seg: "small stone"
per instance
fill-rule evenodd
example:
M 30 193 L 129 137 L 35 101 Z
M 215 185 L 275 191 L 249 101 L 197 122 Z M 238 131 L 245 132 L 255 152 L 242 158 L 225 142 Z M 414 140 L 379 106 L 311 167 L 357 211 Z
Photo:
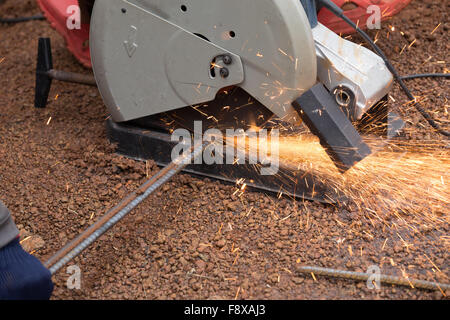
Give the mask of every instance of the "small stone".
M 197 271 L 200 273 L 204 271 L 206 267 L 206 263 L 202 260 L 198 260 L 195 262 L 197 269 Z
M 244 279 L 244 280 L 241 284 L 241 288 L 247 290 L 249 287 L 249 281 L 248 279 Z
M 183 256 L 179 258 L 179 262 L 184 266 L 188 264 L 188 262 Z
M 45 246 L 45 242 L 42 237 L 38 236 L 32 236 L 27 239 L 27 238 L 25 238 L 26 240 L 21 243 L 25 251 L 30 252 L 37 250 Z
M 19 227 L 20 240 L 22 240 L 29 236 L 30 236 L 30 234 L 27 230 L 20 228 Z
M 279 275 L 276 273 L 272 273 L 274 274 L 269 275 L 268 280 L 270 282 L 273 284 L 274 284 L 278 283 Z
M 435 291 L 433 298 L 436 300 L 441 300 L 443 297 L 442 293 L 439 291 Z
M 219 248 L 223 248 L 226 244 L 226 240 L 224 239 L 220 239 L 220 240 L 216 242 L 216 244 Z
M 234 202 L 231 202 L 227 203 L 227 209 L 231 211 L 236 211 L 237 207 L 237 206 Z
M 197 282 L 193 284 L 192 289 L 195 291 L 197 291 L 201 289 L 202 287 L 200 283 Z

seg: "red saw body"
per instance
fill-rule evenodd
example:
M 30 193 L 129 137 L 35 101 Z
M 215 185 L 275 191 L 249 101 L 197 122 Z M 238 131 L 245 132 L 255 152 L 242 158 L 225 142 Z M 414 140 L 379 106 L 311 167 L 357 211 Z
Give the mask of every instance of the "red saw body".
M 45 16 L 50 23 L 52 27 L 56 29 L 64 38 L 71 53 L 75 56 L 78 61 L 86 67 L 90 68 L 92 67 L 89 47 L 89 23 L 82 23 L 80 20 L 80 29 L 70 29 L 66 26 L 68 21 L 74 13 L 69 8 L 74 5 L 78 6 L 78 0 L 37 0 L 38 3 Z
M 337 0 L 333 0 L 340 8 L 344 9 L 346 16 L 356 23 L 362 29 L 367 29 L 367 22 L 372 13 L 368 13 L 367 10 L 369 6 L 374 5 L 380 7 L 381 15 L 382 16 L 381 20 L 383 21 L 397 14 L 412 1 L 410 0 Z M 350 34 L 356 31 L 343 20 L 337 17 L 331 12 L 324 8 L 319 11 L 318 18 L 320 22 L 330 29 L 339 34 Z
M 67 22 L 73 12 L 67 9 L 71 6 L 80 4 L 78 0 L 37 0 L 38 4 L 53 27 L 65 38 L 68 48 L 83 65 L 89 68 L 92 66 L 91 62 L 89 46 L 89 20 L 84 11 L 82 14 L 85 21 L 81 23 L 81 28 L 70 30 L 67 26 Z M 376 5 L 380 7 L 383 20 L 393 16 L 403 9 L 412 0 L 333 0 L 337 5 L 345 10 L 346 15 L 356 23 L 364 30 L 367 26 L 367 21 L 371 14 L 367 12 L 367 8 L 372 5 Z M 318 16 L 320 22 L 330 29 L 339 34 L 349 34 L 355 31 L 341 19 L 337 17 L 326 9 L 320 9 Z M 94 0 L 82 0 L 80 2 L 83 11 L 83 6 L 92 6 Z

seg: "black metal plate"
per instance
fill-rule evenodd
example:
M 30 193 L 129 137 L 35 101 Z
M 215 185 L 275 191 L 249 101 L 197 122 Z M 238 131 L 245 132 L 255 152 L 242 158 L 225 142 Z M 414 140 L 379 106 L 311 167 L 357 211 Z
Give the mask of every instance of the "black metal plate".
M 262 176 L 255 169 L 254 165 L 246 164 L 241 165 L 190 165 L 184 171 L 189 173 L 211 178 L 234 184 L 238 179 L 244 179 L 247 186 L 253 189 L 278 194 L 282 193 L 295 198 L 318 201 L 324 203 L 333 203 L 345 201 L 345 197 L 334 190 L 329 190 L 326 186 L 319 183 L 309 174 L 302 172 L 298 172 L 294 173 L 287 169 L 281 168 L 276 176 Z M 171 151 L 175 144 L 171 139 L 170 134 L 137 127 L 129 124 L 120 124 L 113 122 L 111 119 L 107 121 L 107 131 L 110 141 L 117 145 L 117 153 L 139 160 L 153 160 L 159 165 L 164 166 L 171 162 Z

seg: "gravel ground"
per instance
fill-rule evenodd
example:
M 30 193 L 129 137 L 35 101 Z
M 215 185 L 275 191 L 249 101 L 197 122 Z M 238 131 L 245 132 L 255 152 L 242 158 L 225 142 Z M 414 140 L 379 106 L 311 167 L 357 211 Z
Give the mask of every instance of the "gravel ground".
M 381 224 L 371 223 L 364 212 L 353 208 L 298 201 L 268 194 L 248 192 L 239 197 L 234 195 L 235 187 L 206 179 L 200 179 L 187 175 L 180 175 L 147 200 L 74 262 L 82 269 L 82 286 L 80 290 L 68 290 L 65 283 L 69 275 L 63 269 L 54 277 L 55 287 L 53 299 L 434 299 L 444 299 L 443 293 L 384 285 L 379 291 L 370 290 L 362 283 L 301 274 L 296 271 L 299 265 L 311 265 L 365 272 L 370 265 L 379 265 L 384 273 L 449 283 L 448 223 L 419 236 L 406 228 L 386 228 Z M 33 109 L 34 75 L 38 36 L 52 37 L 55 69 L 87 73 L 66 50 L 62 38 L 44 21 L 34 21 L 15 25 L 0 25 L 0 133 L 1 181 L 0 198 L 7 204 L 22 232 L 25 248 L 44 261 L 57 250 L 159 169 L 152 163 L 138 162 L 115 155 L 106 138 L 104 122 L 108 115 L 96 88 L 53 82 L 48 108 L 40 110 Z M 391 21 L 384 23 L 377 40 L 402 74 L 448 71 L 448 15 L 450 3 L 430 0 L 413 0 L 410 6 Z M 427 79 L 408 83 L 417 95 L 426 96 L 425 107 L 448 128 L 448 81 Z M 400 111 L 406 120 L 409 139 L 438 139 L 416 112 L 401 105 L 406 101 L 397 87 L 392 93 L 392 105 Z M 0 16 L 9 17 L 35 14 L 40 11 L 33 0 L 11 0 L 0 3 Z M 430 34 L 440 22 L 439 29 Z

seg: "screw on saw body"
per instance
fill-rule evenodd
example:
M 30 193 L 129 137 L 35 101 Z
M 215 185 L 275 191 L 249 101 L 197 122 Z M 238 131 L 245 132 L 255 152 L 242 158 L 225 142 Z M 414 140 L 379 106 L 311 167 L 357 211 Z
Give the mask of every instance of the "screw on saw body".
M 350 88 L 341 85 L 331 90 L 333 97 L 336 102 L 341 108 L 341 109 L 347 116 L 347 117 L 353 121 L 356 121 L 357 119 L 356 115 L 351 111 L 354 111 L 356 106 L 356 98 L 354 93 Z
M 231 56 L 228 55 L 224 55 L 223 57 L 223 61 L 226 65 L 230 65 L 232 62 L 233 61 Z
M 222 78 L 227 78 L 230 74 L 230 72 L 228 68 L 219 66 L 216 65 L 216 61 L 219 59 L 226 65 L 230 65 L 234 62 L 233 61 L 232 57 L 226 54 L 222 55 L 220 55 L 215 57 L 212 62 L 211 64 L 212 68 L 211 69 L 211 73 L 212 77 L 215 77 L 215 74 L 214 67 L 219 67 L 220 69 L 219 73 Z
M 45 108 L 46 106 L 51 85 L 53 79 L 56 80 L 93 86 L 97 85 L 93 75 L 87 75 L 57 70 L 53 69 L 50 38 L 39 38 L 36 74 L 35 103 L 35 108 Z
M 223 78 L 227 78 L 229 76 L 229 72 L 228 68 L 221 68 L 220 70 L 220 74 L 222 77 Z

